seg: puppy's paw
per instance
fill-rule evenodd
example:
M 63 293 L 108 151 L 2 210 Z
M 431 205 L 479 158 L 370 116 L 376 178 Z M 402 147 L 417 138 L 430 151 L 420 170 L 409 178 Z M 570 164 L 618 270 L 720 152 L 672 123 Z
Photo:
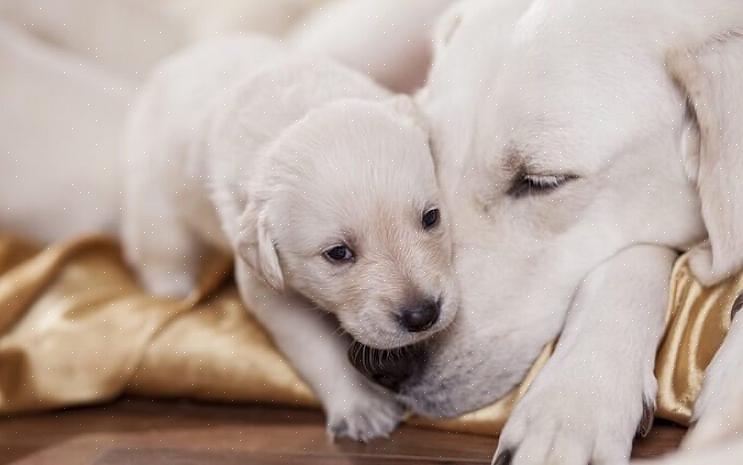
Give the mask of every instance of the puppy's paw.
M 517 405 L 500 436 L 499 445 L 492 463 L 498 465 L 595 465 L 628 463 L 633 439 L 636 433 L 645 435 L 650 429 L 654 412 L 655 380 L 648 389 L 635 386 L 635 392 L 630 395 L 619 390 L 628 389 L 600 376 L 571 381 L 571 373 L 562 373 L 560 377 L 552 377 L 534 385 Z
M 333 439 L 348 438 L 357 441 L 367 442 L 372 439 L 380 437 L 387 437 L 398 425 L 402 421 L 405 411 L 402 405 L 397 402 L 390 396 L 371 390 L 360 389 L 358 393 L 345 399 L 341 398 L 335 399 L 332 406 L 327 406 L 327 425 L 328 433 Z

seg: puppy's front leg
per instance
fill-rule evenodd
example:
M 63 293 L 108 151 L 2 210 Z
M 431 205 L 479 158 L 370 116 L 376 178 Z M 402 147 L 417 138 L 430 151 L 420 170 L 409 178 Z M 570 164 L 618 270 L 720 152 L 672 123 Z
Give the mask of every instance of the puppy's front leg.
M 554 354 L 523 398 L 516 406 L 501 436 L 494 463 L 499 465 L 554 464 L 577 465 L 627 463 L 633 438 L 637 430 L 643 434 L 651 425 L 657 384 L 653 373 L 656 348 L 662 335 L 667 296 L 667 288 L 675 255 L 671 250 L 657 246 L 643 245 L 625 249 L 591 272 L 576 293 L 562 334 Z
M 695 425 L 684 440 L 683 447 L 687 449 L 700 449 L 733 440 L 743 441 L 743 381 L 741 377 L 743 370 L 743 311 L 740 311 L 743 306 L 743 294 L 736 301 L 733 309 L 736 313 L 732 320 L 729 332 L 706 371 L 703 387 L 694 407 L 694 417 Z
M 242 298 L 256 317 L 272 335 L 276 344 L 311 387 L 320 400 L 326 412 L 328 432 L 334 437 L 348 437 L 355 440 L 366 441 L 376 437 L 386 437 L 401 421 L 405 410 L 389 394 L 372 385 L 350 365 L 346 353 L 348 343 L 336 330 L 336 326 L 321 309 L 315 308 L 303 299 L 279 294 L 261 281 L 243 261 L 236 262 L 236 277 Z
M 122 242 L 127 260 L 136 271 L 142 283 L 150 292 L 163 297 L 184 297 L 193 290 L 199 269 L 200 253 L 200 246 L 193 232 L 188 229 L 179 216 L 179 209 L 157 181 L 141 174 L 142 179 L 129 180 L 122 218 Z

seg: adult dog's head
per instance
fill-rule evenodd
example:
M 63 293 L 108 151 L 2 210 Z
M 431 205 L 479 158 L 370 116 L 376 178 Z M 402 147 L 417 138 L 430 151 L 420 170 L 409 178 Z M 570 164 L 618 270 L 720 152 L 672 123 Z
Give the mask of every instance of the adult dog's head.
M 359 341 L 377 348 L 399 347 L 426 338 L 448 325 L 458 307 L 458 292 L 451 263 L 452 253 L 447 211 L 442 207 L 427 133 L 412 101 L 405 96 L 379 101 L 346 98 L 331 102 L 312 110 L 281 133 L 268 150 L 266 162 L 252 186 L 238 245 L 239 255 L 276 290 L 302 296 L 321 308 L 335 314 L 346 331 Z
M 519 382 L 543 346 L 558 334 L 573 296 L 587 274 L 618 251 L 634 244 L 651 243 L 682 249 L 710 236 L 708 243 L 694 251 L 693 270 L 707 284 L 725 277 L 743 263 L 743 126 L 743 37 L 743 4 L 734 0 L 690 1 L 580 0 L 565 2 L 509 0 L 496 2 L 479 0 L 460 3 L 441 20 L 430 82 L 419 97 L 423 108 L 430 118 L 441 186 L 451 210 L 457 268 L 462 290 L 462 306 L 450 330 L 413 352 L 419 362 L 398 357 L 371 370 L 395 373 L 399 396 L 420 413 L 453 416 L 497 399 Z

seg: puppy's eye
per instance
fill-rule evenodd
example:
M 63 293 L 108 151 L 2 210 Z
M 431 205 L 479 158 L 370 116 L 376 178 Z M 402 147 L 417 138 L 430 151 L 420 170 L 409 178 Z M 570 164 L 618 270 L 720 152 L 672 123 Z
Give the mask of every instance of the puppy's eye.
M 507 193 L 510 197 L 519 198 L 528 195 L 534 195 L 547 194 L 555 190 L 570 181 L 577 179 L 578 176 L 570 174 L 540 175 L 521 173 L 515 177 Z
M 440 213 L 438 208 L 431 208 L 423 213 L 421 221 L 422 221 L 422 225 L 424 229 L 428 230 L 434 227 L 438 224 L 440 217 Z
M 353 252 L 350 248 L 345 245 L 339 245 L 331 248 L 327 250 L 323 253 L 324 257 L 329 261 L 333 263 L 340 263 L 347 262 L 353 260 L 354 256 Z

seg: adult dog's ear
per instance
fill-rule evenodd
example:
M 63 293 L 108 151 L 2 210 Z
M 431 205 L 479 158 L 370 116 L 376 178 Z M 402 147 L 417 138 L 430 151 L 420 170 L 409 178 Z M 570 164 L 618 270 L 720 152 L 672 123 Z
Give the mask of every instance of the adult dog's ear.
M 670 54 L 667 63 L 670 72 L 686 94 L 698 125 L 700 147 L 697 180 L 702 207 L 702 214 L 709 237 L 708 241 L 691 251 L 690 264 L 693 272 L 703 284 L 710 285 L 720 281 L 734 273 L 743 266 L 743 35 L 740 31 L 719 34 L 700 47 Z
M 276 247 L 271 235 L 266 201 L 254 201 L 249 203 L 240 220 L 242 226 L 237 239 L 237 250 L 238 258 L 244 260 L 250 268 L 266 281 L 271 287 L 280 292 L 284 290 L 284 280 Z

